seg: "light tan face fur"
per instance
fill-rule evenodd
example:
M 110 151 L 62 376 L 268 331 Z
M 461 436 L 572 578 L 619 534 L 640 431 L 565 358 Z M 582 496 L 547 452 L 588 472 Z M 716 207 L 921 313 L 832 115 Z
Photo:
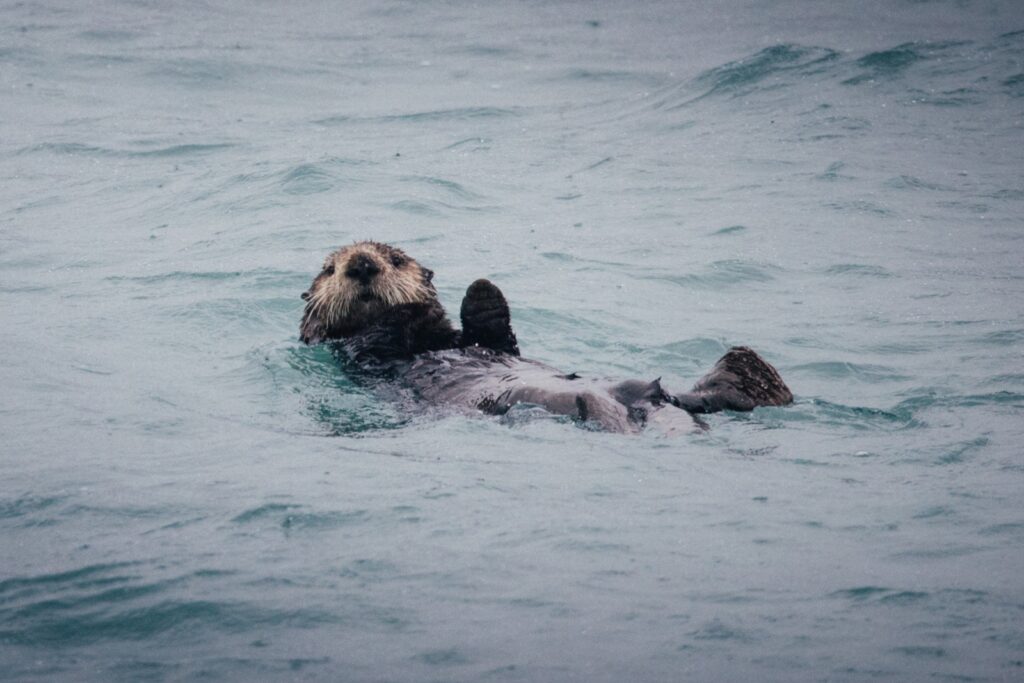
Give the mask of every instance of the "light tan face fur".
M 315 278 L 310 289 L 303 297 L 307 302 L 305 318 L 318 317 L 324 328 L 340 334 L 352 333 L 373 322 L 380 314 L 393 307 L 405 304 L 430 301 L 436 298 L 436 292 L 431 282 L 432 272 L 422 267 L 399 249 L 385 244 L 366 241 L 347 246 L 329 255 L 325 261 L 322 272 Z

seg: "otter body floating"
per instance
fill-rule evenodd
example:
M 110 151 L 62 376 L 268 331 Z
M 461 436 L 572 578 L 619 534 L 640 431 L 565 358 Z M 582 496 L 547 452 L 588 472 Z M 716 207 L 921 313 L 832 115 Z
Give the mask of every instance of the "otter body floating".
M 469 287 L 460 310 L 462 330 L 453 327 L 437 297 L 432 272 L 395 247 L 377 242 L 359 242 L 332 253 L 303 297 L 306 303 L 299 336 L 304 343 L 337 342 L 362 373 L 412 389 L 421 401 L 500 415 L 520 404 L 532 404 L 612 432 L 632 432 L 651 424 L 667 432 L 690 431 L 704 426 L 695 415 L 726 410 L 748 411 L 759 406 L 777 406 L 792 403 L 792 394 L 775 369 L 749 347 L 733 347 L 687 393 L 671 394 L 656 381 L 628 380 L 616 383 L 586 379 L 520 356 L 517 339 L 511 327 L 509 307 L 500 290 L 487 280 L 478 280 Z

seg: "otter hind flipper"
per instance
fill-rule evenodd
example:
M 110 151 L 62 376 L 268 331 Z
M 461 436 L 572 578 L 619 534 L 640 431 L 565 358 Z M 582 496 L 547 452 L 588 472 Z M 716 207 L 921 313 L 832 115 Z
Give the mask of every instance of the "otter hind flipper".
M 708 374 L 698 380 L 690 392 L 674 396 L 675 405 L 692 413 L 710 413 L 724 410 L 749 411 L 759 406 L 776 406 L 787 405 L 793 401 L 793 395 L 775 368 L 748 347 L 733 347 L 719 360 Z
M 499 288 L 486 279 L 478 279 L 470 285 L 461 304 L 462 346 L 476 345 L 516 356 L 520 355 L 516 337 L 510 325 L 510 311 L 504 296 Z

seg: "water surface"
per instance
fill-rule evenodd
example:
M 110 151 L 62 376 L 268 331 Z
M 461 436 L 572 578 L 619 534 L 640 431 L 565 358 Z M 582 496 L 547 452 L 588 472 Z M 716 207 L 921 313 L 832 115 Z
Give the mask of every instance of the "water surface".
M 364 681 L 1017 680 L 1024 674 L 1024 462 L 1024 241 L 1024 16 L 1015 1 L 825 3 L 746 1 L 731 3 L 312 3 L 5 3 L 0 20 L 0 384 L 0 680 L 353 680 Z M 506 291 L 524 355 L 589 375 L 655 378 L 683 390 L 734 343 L 750 344 L 778 367 L 798 398 L 793 407 L 711 416 L 709 433 L 675 439 L 599 434 L 525 409 L 505 419 L 411 414 L 352 385 L 327 351 L 297 342 L 302 293 L 329 250 L 364 237 L 393 242 L 430 267 L 450 312 L 472 279 L 488 276 Z

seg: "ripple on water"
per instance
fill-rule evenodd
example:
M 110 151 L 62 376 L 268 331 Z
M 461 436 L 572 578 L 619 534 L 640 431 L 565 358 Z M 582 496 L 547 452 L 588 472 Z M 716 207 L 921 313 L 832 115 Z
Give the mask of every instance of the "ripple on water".
M 815 177 L 819 180 L 830 182 L 854 180 L 855 178 L 841 172 L 847 165 L 843 162 L 838 161 L 830 164 L 825 171 Z
M 280 182 L 281 191 L 287 194 L 298 195 L 314 194 L 328 191 L 334 187 L 336 179 L 320 165 L 309 163 L 296 166 L 285 172 Z
M 237 61 L 233 62 L 229 58 L 220 59 L 188 58 L 182 57 L 161 60 L 157 65 L 147 70 L 146 77 L 167 84 L 200 89 L 219 88 L 238 82 L 244 74 L 251 70 Z
M 330 529 L 360 524 L 370 520 L 371 516 L 368 510 L 337 510 L 325 512 L 299 512 L 286 515 L 281 521 L 282 528 L 290 531 Z
M 933 182 L 926 181 L 917 177 L 908 175 L 902 175 L 897 177 L 891 178 L 884 182 L 886 186 L 896 190 L 919 190 L 919 189 L 936 191 L 951 192 L 953 188 Z
M 430 650 L 413 655 L 412 660 L 420 662 L 431 666 L 442 667 L 467 664 L 471 662 L 468 657 L 460 651 L 451 647 L 450 649 Z
M 919 427 L 922 423 L 917 420 L 912 411 L 896 409 L 890 411 L 872 408 L 842 405 L 819 399 L 800 400 L 785 410 L 777 409 L 772 412 L 774 418 L 784 423 L 804 421 L 836 426 L 848 429 L 879 431 L 892 431 Z
M 863 350 L 869 352 L 888 356 L 897 355 L 913 355 L 932 352 L 933 346 L 930 342 L 908 340 L 907 341 L 889 342 L 862 346 Z
M 708 621 L 697 629 L 686 634 L 691 638 L 698 641 L 728 641 L 742 643 L 751 643 L 757 640 L 751 632 L 729 624 L 719 619 Z
M 944 588 L 928 591 L 868 585 L 839 590 L 824 596 L 828 599 L 839 600 L 845 603 L 848 609 L 871 612 L 877 610 L 884 612 L 895 610 L 905 611 L 912 614 L 927 615 L 931 614 L 948 615 L 963 623 L 985 623 L 990 616 L 992 596 L 984 591 L 966 588 Z M 928 555 L 934 557 L 942 556 L 941 553 Z M 957 549 L 949 549 L 955 553 Z
M 130 283 L 144 286 L 163 285 L 180 285 L 184 287 L 192 287 L 213 282 L 238 281 L 241 289 L 260 287 L 270 289 L 281 286 L 283 280 L 290 280 L 294 282 L 305 282 L 305 278 L 296 272 L 266 268 L 254 268 L 250 270 L 173 270 L 142 275 L 109 275 L 104 281 L 115 284 Z
M 47 647 L 56 646 L 81 646 L 103 641 L 144 641 L 172 631 L 185 640 L 197 639 L 206 631 L 237 632 L 250 630 L 260 626 L 275 626 L 285 623 L 308 628 L 337 620 L 329 613 L 309 608 L 287 609 L 273 609 L 240 602 L 205 600 L 166 600 L 152 604 L 138 605 L 139 598 L 165 591 L 170 585 L 163 583 L 123 590 L 107 591 L 77 599 L 57 600 L 50 599 L 13 610 L 0 610 L 6 627 L 0 627 L 0 641 L 17 645 Z
M 243 524 L 264 519 L 270 516 L 279 516 L 287 513 L 291 510 L 301 507 L 295 504 L 288 504 L 272 503 L 263 505 L 247 510 L 233 518 L 232 522 Z
M 10 578 L 0 581 L 0 604 L 4 605 L 42 592 L 47 594 L 69 589 L 78 589 L 131 580 L 138 577 L 134 575 L 112 574 L 115 570 L 139 566 L 141 562 L 122 562 L 90 565 L 62 572 L 25 577 Z
M 469 190 L 459 183 L 454 181 L 436 177 L 426 176 L 404 176 L 399 178 L 399 182 L 424 186 L 430 189 L 435 189 L 440 190 L 453 198 L 464 201 L 480 202 L 483 198 L 480 194 Z
M 58 143 L 46 142 L 22 148 L 17 153 L 22 155 L 46 153 L 59 155 L 126 158 L 166 158 L 189 157 L 218 153 L 235 147 L 235 143 L 196 143 L 178 144 L 142 150 L 121 149 L 71 142 Z
M 491 107 L 468 107 L 450 109 L 421 111 L 402 114 L 396 114 L 372 116 L 360 116 L 340 115 L 314 120 L 313 123 L 324 126 L 333 126 L 359 123 L 360 124 L 407 124 L 441 122 L 459 122 L 477 119 L 496 119 L 519 116 L 519 112 L 514 109 L 506 109 Z
M 459 149 L 472 152 L 486 151 L 490 150 L 493 142 L 491 138 L 477 136 L 458 140 L 442 148 L 444 150 L 450 150 Z
M 630 264 L 620 260 L 600 259 L 583 257 L 578 255 L 564 252 L 543 252 L 539 255 L 547 260 L 565 264 L 577 264 L 586 267 L 594 266 L 600 269 L 622 269 L 629 268 Z
M 576 81 L 606 83 L 620 83 L 625 84 L 632 83 L 641 84 L 645 83 L 654 84 L 659 80 L 655 75 L 647 73 L 635 71 L 604 69 L 580 68 L 571 68 L 560 74 L 553 76 L 551 80 L 558 82 L 569 81 Z
M 913 519 L 927 519 L 946 518 L 953 517 L 956 513 L 955 509 L 949 506 L 943 505 L 937 506 L 930 506 L 913 515 Z
M 790 373 L 803 373 L 812 377 L 828 379 L 854 380 L 866 383 L 875 383 L 899 381 L 906 381 L 909 377 L 898 372 L 892 367 L 871 364 L 834 361 L 825 361 L 791 366 Z
M 913 645 L 915 646 L 900 646 L 892 648 L 890 652 L 916 658 L 938 658 L 945 657 L 947 653 L 946 649 L 942 647 Z
M 734 235 L 747 232 L 748 228 L 743 225 L 733 225 L 717 229 L 710 234 L 715 236 Z
M 405 187 L 404 192 L 414 195 L 386 204 L 389 208 L 417 216 L 440 217 L 457 213 L 465 214 L 492 213 L 501 210 L 498 206 L 488 203 L 486 197 L 469 189 L 460 183 L 440 177 L 418 175 L 416 176 L 402 176 L 397 180 Z M 401 195 L 403 191 L 395 193 Z
M 656 359 L 670 359 L 674 361 L 680 359 L 690 359 L 702 365 L 706 364 L 709 360 L 716 360 L 724 354 L 730 347 L 726 342 L 720 339 L 698 337 L 673 342 L 649 348 L 648 352 Z
M 936 464 L 944 465 L 960 463 L 964 461 L 972 454 L 988 445 L 990 440 L 984 436 L 947 445 L 942 447 L 938 456 L 935 460 Z
M 90 29 L 77 33 L 80 37 L 88 41 L 94 41 L 104 43 L 121 43 L 143 37 L 145 34 L 140 32 L 116 29 Z
M 244 525 L 269 521 L 274 525 L 288 531 L 328 529 L 362 523 L 370 519 L 368 510 L 341 510 L 321 512 L 312 512 L 303 510 L 303 505 L 271 503 L 244 511 L 232 519 L 234 523 Z
M 867 214 L 876 216 L 887 217 L 895 215 L 893 210 L 876 202 L 861 199 L 846 201 L 829 201 L 824 203 L 823 206 L 841 213 L 862 214 Z
M 271 351 L 252 354 L 251 371 L 243 379 L 275 404 L 285 402 L 287 407 L 279 412 L 298 412 L 304 415 L 301 424 L 306 426 L 309 420 L 320 426 L 324 433 L 331 435 L 358 436 L 384 430 L 400 428 L 409 424 L 410 416 L 400 410 L 397 402 L 384 400 L 366 388 L 356 384 L 338 365 L 343 362 L 338 350 L 328 345 L 309 347 L 292 344 Z M 274 423 L 280 419 L 275 412 Z
M 292 624 L 302 626 L 313 626 L 334 619 L 330 614 L 314 609 L 273 609 L 235 601 L 169 598 L 188 586 L 187 593 L 214 586 L 218 580 L 233 573 L 214 570 L 202 570 L 166 579 L 152 580 L 153 569 L 141 561 L 109 564 L 90 565 L 59 573 L 8 579 L 0 583 L 0 642 L 24 646 L 85 645 L 101 641 L 140 641 L 171 631 L 180 635 L 196 633 L 203 630 L 230 631 L 246 630 L 258 625 Z
M 828 595 L 827 597 L 838 598 L 843 598 L 859 602 L 868 600 L 892 592 L 888 588 L 873 586 L 860 586 L 854 588 L 838 590 Z
M 769 282 L 774 280 L 776 276 L 783 269 L 771 264 L 731 259 L 712 262 L 701 273 L 649 275 L 638 276 L 639 279 L 670 282 L 688 289 L 717 290 L 723 287 L 762 282 Z
M 980 196 L 1001 200 L 1008 200 L 1015 201 L 1024 200 L 1024 190 L 1013 188 L 1005 188 L 982 194 Z
M 368 161 L 354 158 L 331 156 L 314 161 L 300 163 L 289 167 L 270 175 L 263 173 L 234 176 L 230 183 L 221 189 L 226 192 L 254 185 L 258 194 L 266 192 L 265 180 L 270 179 L 278 190 L 289 195 L 306 195 L 322 193 L 343 185 L 358 185 L 366 180 L 366 167 L 372 163 Z
M 499 207 L 462 205 L 437 200 L 415 199 L 405 199 L 385 204 L 388 208 L 414 216 L 421 217 L 439 218 L 456 213 L 497 213 Z
M 12 499 L 0 500 L 0 519 L 9 519 L 21 517 L 34 514 L 51 507 L 64 501 L 67 498 L 58 496 L 34 496 L 30 495 Z
M 954 409 L 967 407 L 1011 405 L 1017 407 L 1024 407 L 1024 394 L 1008 391 L 1000 391 L 987 394 L 969 394 L 941 393 L 930 391 L 917 396 L 912 396 L 900 402 L 894 410 L 917 412 L 932 408 Z
M 977 339 L 979 343 L 1000 346 L 1009 346 L 1019 344 L 1024 342 L 1024 329 L 1017 328 L 1004 330 L 988 333 Z
M 864 264 L 836 264 L 825 269 L 824 273 L 827 275 L 832 275 L 862 277 L 888 279 L 895 276 L 892 272 L 880 266 Z
M 1004 79 L 1001 84 L 1005 87 L 1007 93 L 1015 97 L 1024 97 L 1024 73 L 1019 73 Z

